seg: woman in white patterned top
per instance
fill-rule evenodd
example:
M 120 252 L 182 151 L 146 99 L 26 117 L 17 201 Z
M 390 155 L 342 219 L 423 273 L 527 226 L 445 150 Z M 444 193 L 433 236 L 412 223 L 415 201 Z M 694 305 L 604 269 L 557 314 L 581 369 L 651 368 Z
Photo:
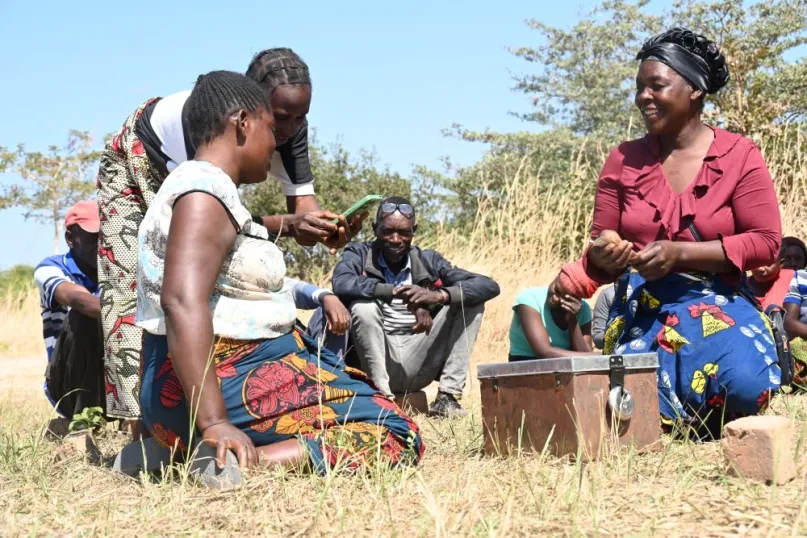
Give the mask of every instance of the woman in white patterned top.
M 200 77 L 187 102 L 190 134 L 197 149 L 195 159 L 181 164 L 168 176 L 148 210 L 138 234 L 137 324 L 145 330 L 140 400 L 145 425 L 162 444 L 188 450 L 194 433 L 216 448 L 221 463 L 227 449 L 233 449 L 242 467 L 257 463 L 306 464 L 318 473 L 342 465 L 354 467 L 381 459 L 394 463 L 419 461 L 424 449 L 416 425 L 396 406 L 369 384 L 364 373 L 342 366 L 332 354 L 294 329 L 295 311 L 282 254 L 240 202 L 236 187 L 265 180 L 274 146 L 274 121 L 267 95 L 256 83 L 235 72 L 217 71 Z

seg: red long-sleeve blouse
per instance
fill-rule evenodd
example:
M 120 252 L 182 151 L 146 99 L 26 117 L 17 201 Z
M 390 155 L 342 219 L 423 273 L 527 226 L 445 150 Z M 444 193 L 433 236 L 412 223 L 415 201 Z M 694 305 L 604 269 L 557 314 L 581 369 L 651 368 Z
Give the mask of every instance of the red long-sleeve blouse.
M 615 230 L 639 249 L 656 240 L 695 241 L 687 226 L 691 221 L 703 241 L 721 239 L 728 260 L 741 272 L 772 263 L 777 257 L 781 242 L 781 223 L 778 203 L 773 183 L 761 153 L 750 139 L 713 127 L 715 136 L 698 175 L 683 192 L 676 194 L 669 186 L 660 162 L 658 138 L 650 135 L 622 144 L 612 151 L 604 165 L 598 181 L 592 229 L 592 240 L 604 229 Z M 592 276 L 604 276 L 591 265 L 586 271 Z M 584 265 L 589 265 L 584 255 Z

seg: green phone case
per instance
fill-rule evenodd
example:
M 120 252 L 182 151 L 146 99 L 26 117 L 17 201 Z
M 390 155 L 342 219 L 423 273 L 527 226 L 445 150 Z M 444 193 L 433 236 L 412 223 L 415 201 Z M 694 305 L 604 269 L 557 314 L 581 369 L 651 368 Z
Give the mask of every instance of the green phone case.
M 356 215 L 361 213 L 374 204 L 384 199 L 384 197 L 380 195 L 371 194 L 365 196 L 347 209 L 343 214 L 348 222 Z M 338 224 L 339 220 L 333 220 L 333 224 Z

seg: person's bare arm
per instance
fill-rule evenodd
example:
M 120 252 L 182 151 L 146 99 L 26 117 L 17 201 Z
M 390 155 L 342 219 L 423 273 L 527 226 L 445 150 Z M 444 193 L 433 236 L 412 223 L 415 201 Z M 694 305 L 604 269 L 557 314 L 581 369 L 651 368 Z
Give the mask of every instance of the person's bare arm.
M 174 207 L 167 244 L 161 305 L 165 313 L 168 345 L 174 367 L 189 403 L 191 414 L 204 439 L 217 447 L 219 461 L 223 462 L 226 449 L 234 449 L 241 466 L 248 467 L 257 462 L 257 454 L 254 446 L 246 434 L 229 423 L 226 409 L 214 366 L 210 360 L 214 339 L 212 317 L 209 310 L 209 300 L 221 267 L 235 240 L 236 231 L 227 212 L 219 201 L 208 193 L 194 192 L 181 197 Z
M 807 338 L 807 324 L 800 321 L 800 305 L 793 303 L 785 303 L 783 307 L 786 313 L 784 323 L 784 327 L 790 339 L 799 338 Z
M 570 326 L 570 337 L 572 350 L 584 353 L 588 353 L 592 352 L 593 348 L 591 333 L 591 324 L 590 322 L 583 325 L 582 326 L 576 323 Z
M 574 356 L 578 356 L 582 352 L 553 347 L 550 342 L 549 337 L 542 319 L 540 313 L 534 309 L 526 305 L 518 305 L 515 309 L 525 335 L 530 346 L 535 354 L 537 358 L 550 358 Z
M 285 230 L 287 233 L 283 235 L 288 235 L 290 223 L 298 216 L 308 213 L 322 211 L 314 195 L 305 195 L 303 196 L 286 196 L 287 214 L 267 216 L 261 216 L 264 226 L 272 233 L 280 234 Z M 315 238 L 312 243 L 305 246 L 311 246 L 317 242 Z
M 290 214 L 301 214 L 321 210 L 321 207 L 318 202 L 315 195 L 303 195 L 301 196 L 286 196 L 287 208 Z
M 56 288 L 53 293 L 54 300 L 60 304 L 68 307 L 79 312 L 84 315 L 94 319 L 100 319 L 101 311 L 100 298 L 92 294 L 84 287 L 71 282 L 61 282 Z
M 332 213 L 321 209 L 315 195 L 305 195 L 303 196 L 286 196 L 287 214 L 265 216 L 261 217 L 264 226 L 272 233 L 287 237 L 294 237 L 302 246 L 312 246 L 319 242 L 323 242 L 339 228 L 330 221 L 338 216 Z

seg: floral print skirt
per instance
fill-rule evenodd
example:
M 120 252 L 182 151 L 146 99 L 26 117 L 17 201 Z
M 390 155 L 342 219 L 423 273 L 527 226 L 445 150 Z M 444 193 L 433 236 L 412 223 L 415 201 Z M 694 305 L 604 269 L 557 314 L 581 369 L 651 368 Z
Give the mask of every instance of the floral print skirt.
M 213 351 L 213 361 L 230 422 L 245 432 L 257 447 L 295 438 L 304 443 L 313 469 L 320 474 L 337 466 L 353 469 L 383 461 L 393 465 L 401 463 L 416 464 L 425 451 L 417 425 L 394 403 L 373 387 L 363 372 L 343 365 L 330 351 L 318 348 L 315 342 L 295 329 L 290 333 L 274 339 L 251 341 L 218 339 Z M 172 365 L 166 337 L 146 333 L 144 335 L 140 403 L 144 423 L 158 441 L 167 446 L 187 451 L 191 436 L 199 440 L 200 435 L 192 425 L 185 396 Z
M 662 420 L 668 424 L 680 420 L 698 427 L 707 422 L 724 422 L 734 416 L 757 414 L 767 406 L 771 396 L 780 386 L 780 370 L 771 330 L 767 318 L 736 290 L 713 275 L 693 274 L 672 274 L 657 281 L 647 281 L 636 272 L 628 271 L 620 279 L 610 312 L 605 337 L 604 352 L 611 354 L 657 352 L 659 360 L 657 380 Z
M 140 414 L 138 399 L 142 335 L 142 330 L 134 324 L 137 299 L 136 286 L 137 241 L 138 229 L 150 204 L 165 177 L 152 164 L 142 142 L 135 133 L 135 126 L 144 109 L 156 99 L 150 99 L 129 116 L 120 130 L 106 146 L 101 154 L 97 185 L 101 224 L 99 237 L 98 272 L 104 347 L 106 414 L 116 418 L 137 418 Z

